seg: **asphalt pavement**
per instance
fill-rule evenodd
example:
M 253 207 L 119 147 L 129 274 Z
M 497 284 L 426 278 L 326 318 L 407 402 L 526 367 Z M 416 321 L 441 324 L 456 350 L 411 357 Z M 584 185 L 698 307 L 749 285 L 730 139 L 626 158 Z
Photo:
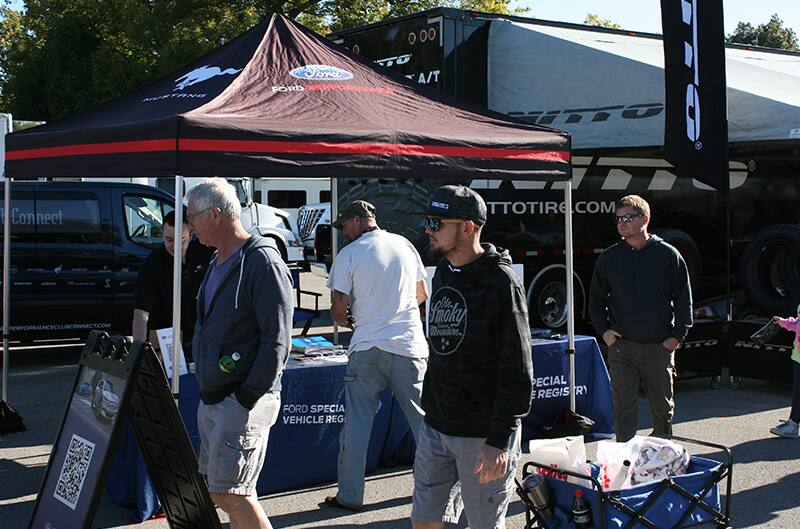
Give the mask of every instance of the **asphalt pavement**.
M 789 415 L 790 386 L 744 378 L 740 390 L 731 389 L 724 377 L 720 389 L 711 389 L 709 379 L 680 380 L 676 387 L 675 435 L 698 439 L 731 447 L 734 462 L 731 508 L 732 526 L 736 528 L 793 529 L 800 527 L 800 473 L 800 440 L 777 439 L 767 430 Z M 26 527 L 77 369 L 76 364 L 81 348 L 73 346 L 64 348 L 47 347 L 36 350 L 15 350 L 11 357 L 12 366 L 8 400 L 23 416 L 28 432 L 0 435 L 0 529 L 21 529 Z M 275 528 L 326 528 L 369 527 L 380 529 L 409 528 L 412 484 L 409 467 L 383 469 L 367 478 L 365 511 L 356 514 L 320 506 L 324 497 L 335 493 L 335 483 L 265 496 L 260 500 Z M 158 519 L 138 524 L 132 523 L 134 510 L 113 505 L 104 491 L 93 528 L 168 528 L 166 520 Z M 507 528 L 522 529 L 525 523 L 524 508 L 516 498 L 510 506 Z M 640 401 L 640 434 L 650 432 L 649 409 L 643 397 Z M 689 445 L 690 453 L 719 459 L 723 454 L 712 449 Z M 322 288 L 321 280 L 304 274 L 304 288 Z M 330 332 L 329 320 L 322 320 L 311 331 L 316 334 Z M 596 441 L 588 442 L 589 456 L 595 455 Z M 303 465 L 302 454 L 297 454 L 297 465 Z M 464 518 L 457 527 L 468 527 Z

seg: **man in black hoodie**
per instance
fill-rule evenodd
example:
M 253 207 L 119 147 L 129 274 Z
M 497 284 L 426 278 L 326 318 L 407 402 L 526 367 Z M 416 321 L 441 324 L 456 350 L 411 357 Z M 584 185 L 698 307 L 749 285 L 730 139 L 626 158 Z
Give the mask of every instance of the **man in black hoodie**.
M 617 201 L 615 211 L 616 226 L 622 240 L 605 250 L 595 265 L 590 292 L 589 308 L 592 321 L 607 346 L 611 379 L 617 441 L 625 442 L 636 434 L 637 422 L 638 388 L 641 381 L 649 400 L 653 417 L 653 436 L 671 435 L 674 410 L 673 392 L 674 352 L 685 338 L 692 323 L 692 298 L 687 267 L 679 252 L 656 235 L 649 234 L 650 208 L 644 199 L 636 195 L 628 195 Z
M 425 421 L 420 430 L 415 462 L 412 524 L 415 529 L 440 529 L 445 521 L 457 524 L 460 514 L 447 508 L 459 502 L 448 501 L 451 490 L 460 479 L 462 497 L 470 527 L 474 529 L 497 529 L 503 527 L 520 453 L 520 419 L 527 415 L 531 405 L 533 371 L 526 299 L 523 288 L 512 270 L 508 252 L 497 250 L 492 244 L 480 244 L 481 230 L 486 221 L 486 205 L 480 196 L 465 186 L 444 186 L 434 192 L 425 219 L 425 228 L 430 240 L 430 251 L 433 257 L 441 257 L 433 281 L 428 324 L 430 353 L 428 367 L 423 384 L 422 399 Z

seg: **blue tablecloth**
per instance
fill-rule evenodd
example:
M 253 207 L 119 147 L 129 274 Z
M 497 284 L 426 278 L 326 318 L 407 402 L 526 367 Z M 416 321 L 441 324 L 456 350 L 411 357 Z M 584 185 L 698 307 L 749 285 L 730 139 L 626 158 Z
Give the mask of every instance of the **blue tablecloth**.
M 289 368 L 284 372 L 281 409 L 277 424 L 271 430 L 265 464 L 257 485 L 258 494 L 263 494 L 334 481 L 337 476 L 338 438 L 344 418 L 344 364 Z M 569 408 L 568 382 L 569 364 L 566 352 L 566 340 L 535 340 L 533 350 L 535 384 L 532 412 L 523 422 L 523 435 L 526 439 L 533 438 L 540 427 L 553 422 Z M 130 427 L 124 422 L 109 474 L 107 487 L 114 503 L 136 507 L 138 521 L 150 518 L 160 507 Z M 576 337 L 576 362 L 577 412 L 595 420 L 594 434 L 609 434 L 613 432 L 613 417 L 608 373 L 595 340 L 590 337 Z M 413 442 L 403 413 L 388 391 L 382 397 L 373 428 L 367 460 L 367 472 L 373 472 L 380 463 L 409 462 L 413 456 Z M 196 449 L 199 442 L 196 419 L 199 396 L 196 380 L 193 375 L 183 375 L 181 379 L 179 408 L 190 437 Z
M 265 463 L 257 484 L 258 494 L 264 494 L 336 480 L 337 472 L 338 438 L 344 419 L 344 364 L 288 368 L 282 377 L 281 411 L 275 426 L 271 429 Z M 127 421 L 123 421 L 107 483 L 107 488 L 114 503 L 135 507 L 137 521 L 149 519 L 157 512 L 160 506 L 135 438 Z M 374 472 L 385 451 L 387 457 L 392 457 L 409 431 L 408 423 L 397 419 L 402 415 L 388 390 L 382 396 L 374 423 L 367 459 L 367 472 Z M 199 399 L 199 390 L 194 375 L 183 375 L 181 379 L 179 409 L 196 451 L 199 444 L 196 416 Z
M 567 343 L 566 338 L 561 340 L 533 340 L 534 378 L 534 390 L 531 413 L 523 420 L 523 439 L 535 439 L 541 427 L 558 421 L 569 408 L 569 358 L 566 353 Z M 609 374 L 596 341 L 593 337 L 583 336 L 576 336 L 575 342 L 576 356 L 575 362 L 576 368 L 576 412 L 595 420 L 595 425 L 591 433 L 598 436 L 609 436 L 613 434 L 614 425 Z

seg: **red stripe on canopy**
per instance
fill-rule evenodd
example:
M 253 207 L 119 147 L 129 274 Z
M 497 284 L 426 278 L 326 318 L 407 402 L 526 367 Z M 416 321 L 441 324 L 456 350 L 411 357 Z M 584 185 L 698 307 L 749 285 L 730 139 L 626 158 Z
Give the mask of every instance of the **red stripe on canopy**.
M 186 152 L 198 151 L 217 152 L 326 154 L 400 155 L 409 156 L 433 156 L 554 161 L 569 161 L 571 156 L 569 151 L 560 151 L 431 145 L 368 143 L 295 142 L 256 140 L 218 140 L 186 139 L 179 141 L 179 150 Z M 171 151 L 175 148 L 175 139 L 136 141 L 71 145 L 45 148 L 8 151 L 5 157 L 9 160 L 20 160 L 85 155 Z
M 12 150 L 7 151 L 6 160 L 21 160 L 69 156 L 148 152 L 175 150 L 175 139 L 160 139 L 155 140 L 128 141 L 124 142 L 101 143 L 69 145 L 34 149 Z
M 541 160 L 546 161 L 569 161 L 571 156 L 569 151 L 560 151 L 452 146 L 372 143 L 295 142 L 256 140 L 211 140 L 189 139 L 180 141 L 179 146 L 180 151 L 214 151 L 267 153 L 272 152 L 310 154 L 353 154 L 376 155 L 435 156 L 484 158 Z

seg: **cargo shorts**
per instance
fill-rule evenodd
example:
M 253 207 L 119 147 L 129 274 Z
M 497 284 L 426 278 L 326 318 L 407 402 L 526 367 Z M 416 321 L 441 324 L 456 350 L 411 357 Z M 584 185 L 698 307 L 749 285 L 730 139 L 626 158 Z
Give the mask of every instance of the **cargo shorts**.
M 280 393 L 267 393 L 257 401 L 252 410 L 248 410 L 240 404 L 232 393 L 219 403 L 210 405 L 200 403 L 197 416 L 200 439 L 200 449 L 198 459 L 199 473 L 205 476 L 210 493 L 225 493 L 248 496 L 255 495 L 258 478 L 264 462 L 270 428 L 276 423 L 280 408 Z
M 421 426 L 413 469 L 414 485 L 411 520 L 415 522 L 441 522 L 458 523 L 463 506 L 471 529 L 501 529 L 505 527 L 505 517 L 514 486 L 514 477 L 521 454 L 520 441 L 521 427 L 517 428 L 509 454 L 508 466 L 505 476 L 491 482 L 482 484 L 474 470 L 478 455 L 486 441 L 482 438 L 462 437 L 447 435 L 440 432 L 423 422 Z

